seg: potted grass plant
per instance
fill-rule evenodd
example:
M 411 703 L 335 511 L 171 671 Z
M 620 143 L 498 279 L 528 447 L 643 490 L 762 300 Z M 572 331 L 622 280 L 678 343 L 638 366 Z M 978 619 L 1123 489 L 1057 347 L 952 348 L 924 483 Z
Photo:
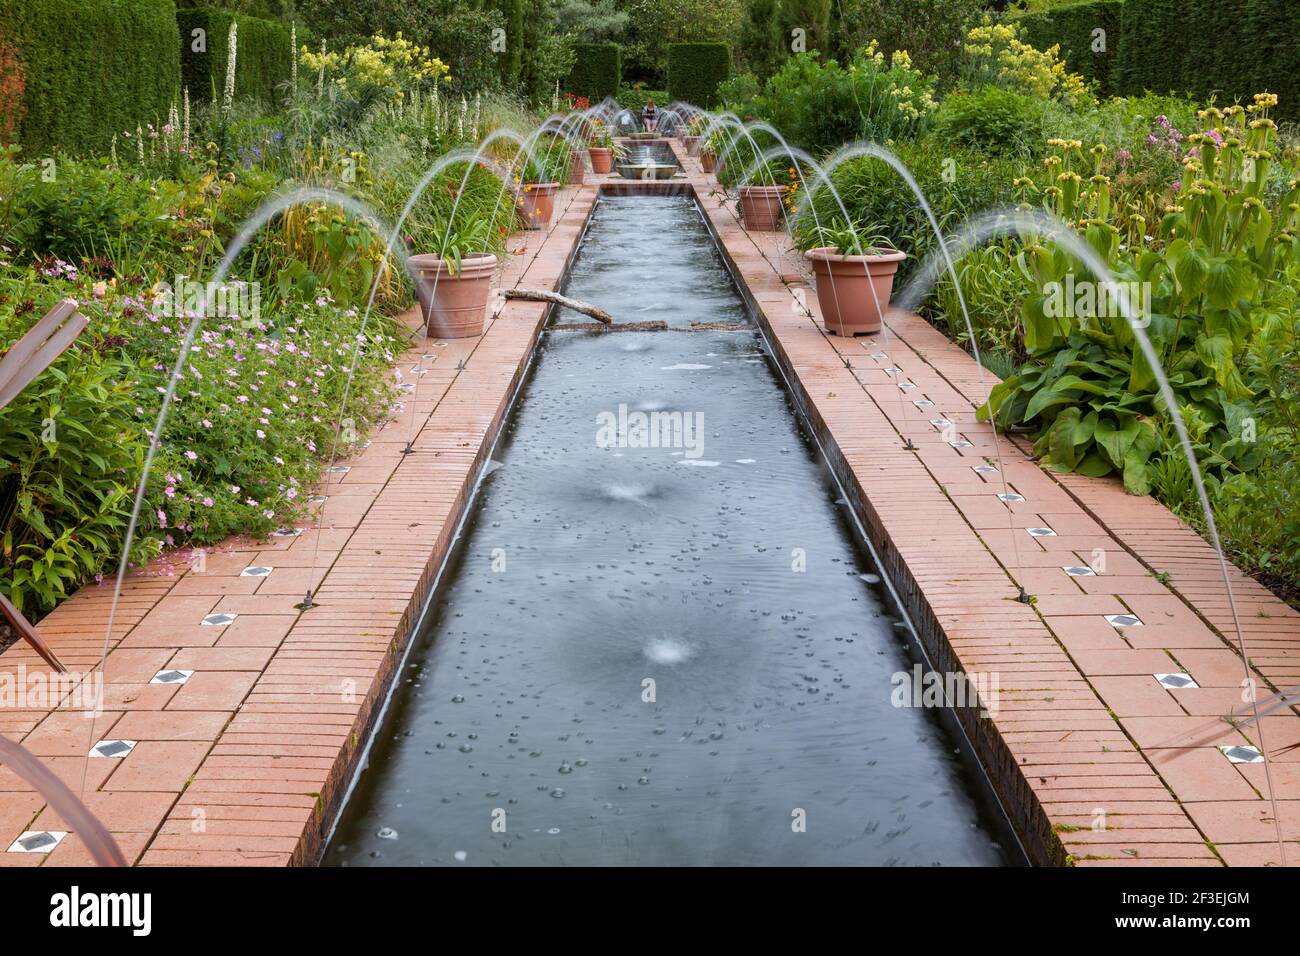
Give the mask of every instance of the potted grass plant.
M 532 150 L 523 156 L 518 177 L 517 205 L 520 217 L 526 229 L 538 230 L 547 228 L 553 215 L 555 194 L 559 191 L 561 180 L 567 181 L 570 173 L 570 159 L 568 144 L 560 136 L 537 140 Z
M 429 338 L 457 338 L 474 337 L 482 334 L 493 275 L 498 258 L 488 251 L 490 224 L 483 216 L 471 215 L 448 221 L 434 233 L 431 243 L 440 252 L 411 255 L 407 261 L 407 268 L 415 287 L 423 325 Z M 414 245 L 414 240 L 408 237 L 408 245 Z
M 878 332 L 890 301 L 895 273 L 906 254 L 893 248 L 888 236 L 870 234 L 853 222 L 838 219 L 825 226 L 816 226 L 809 232 L 809 245 L 804 256 L 812 263 L 816 279 L 817 298 L 825 328 L 834 334 L 848 336 Z
M 567 185 L 574 186 L 581 186 L 585 184 L 585 164 L 582 150 L 570 150 L 569 157 L 569 168 L 567 181 Z
M 592 166 L 593 173 L 602 175 L 611 172 L 615 153 L 618 147 L 608 127 L 599 120 L 593 120 L 589 132 L 589 144 L 588 153 Z
M 714 173 L 717 166 L 719 153 L 726 148 L 729 139 L 723 129 L 719 128 L 712 133 L 701 143 L 698 154 L 704 173 Z
M 704 125 L 704 118 L 698 116 L 687 122 L 682 140 L 688 156 L 694 157 L 699 155 L 703 139 L 702 132 Z
M 750 231 L 774 231 L 781 228 L 785 199 L 790 187 L 781 183 L 775 164 L 760 164 L 746 182 L 738 186 L 740 211 L 745 228 Z

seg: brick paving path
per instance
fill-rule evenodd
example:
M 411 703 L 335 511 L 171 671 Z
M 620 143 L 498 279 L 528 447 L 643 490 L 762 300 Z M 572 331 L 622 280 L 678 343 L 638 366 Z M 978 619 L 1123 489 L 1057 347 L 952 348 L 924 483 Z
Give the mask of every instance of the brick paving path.
M 1219 747 L 1259 742 L 1252 728 L 1235 729 L 1218 718 L 1241 705 L 1242 664 L 1223 635 L 1232 635 L 1214 551 L 1158 503 L 1126 495 L 1115 482 L 1047 474 L 1027 459 L 1024 445 L 998 437 L 1009 485 L 1025 502 L 1003 503 L 1001 476 L 973 470 L 996 459 L 991 430 L 973 419 L 990 383 L 966 354 L 918 317 L 894 313 L 888 335 L 843 340 L 822 333 L 807 272 L 779 234 L 746 234 L 695 160 L 685 160 L 688 177 L 814 428 L 859 508 L 937 669 L 998 674 L 1001 692 L 995 717 L 957 712 L 1035 859 L 1084 865 L 1260 865 L 1278 860 L 1262 765 L 1230 762 Z M 312 612 L 295 609 L 311 579 L 317 531 L 259 542 L 234 540 L 210 554 L 203 574 L 184 567 L 165 577 L 162 562 L 126 582 L 107 672 L 105 714 L 92 723 L 77 710 L 0 710 L 0 731 L 41 756 L 77 791 L 87 773 L 87 803 L 112 831 L 130 861 L 145 865 L 279 865 L 313 862 L 332 817 L 533 347 L 545 310 L 541 304 L 510 302 L 479 338 L 413 349 L 398 366 L 418 387 L 401 414 L 329 483 L 319 546 L 325 577 Z M 1234 592 L 1261 687 L 1300 684 L 1300 617 L 1234 568 Z M 515 237 L 501 283 L 557 287 L 604 177 L 589 177 L 587 187 L 563 191 L 553 230 Z M 21 832 L 65 827 L 22 782 L 0 767 L 0 865 L 83 865 L 89 856 L 71 833 L 49 854 L 2 852 Z M 41 623 L 40 631 L 71 667 L 89 669 L 99 656 L 111 590 L 84 588 Z M 1286 838 L 1300 840 L 1300 747 L 1300 718 L 1287 709 L 1264 720 Z M 38 666 L 36 656 L 19 644 L 0 656 L 0 675 Z M 137 741 L 126 757 L 86 759 L 92 740 Z M 1103 574 L 1071 578 L 1062 567 L 1089 564 L 1098 550 L 1106 556 Z M 1189 674 L 1198 687 L 1166 690 L 1154 674 Z M 952 447 L 930 420 L 951 420 L 968 446 Z M 151 683 L 165 669 L 194 671 L 183 685 Z M 1142 627 L 1115 628 L 1105 615 L 1135 614 Z M 1013 577 L 1038 599 L 1032 607 L 1018 602 Z M 412 423 L 418 431 L 415 455 L 400 455 Z M 222 627 L 200 623 L 216 612 L 238 616 Z M 275 569 L 264 577 L 241 576 L 257 565 Z M 1025 529 L 1042 526 L 1057 534 L 1032 538 Z M 904 451 L 899 431 L 912 437 L 918 451 Z

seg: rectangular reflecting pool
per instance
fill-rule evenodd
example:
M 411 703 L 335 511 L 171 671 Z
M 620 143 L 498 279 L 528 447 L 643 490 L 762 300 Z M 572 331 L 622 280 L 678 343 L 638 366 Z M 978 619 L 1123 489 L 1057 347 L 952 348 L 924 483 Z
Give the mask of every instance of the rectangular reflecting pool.
M 566 286 L 567 295 L 605 307 L 620 322 L 664 320 L 668 332 L 546 332 L 451 563 L 400 675 L 395 696 L 323 858 L 324 865 L 1004 865 L 1024 862 L 982 777 L 939 712 L 890 703 L 899 674 L 912 674 L 909 629 L 894 613 L 834 482 L 810 443 L 691 197 L 618 196 L 600 200 Z M 691 331 L 691 322 L 744 324 L 740 331 Z

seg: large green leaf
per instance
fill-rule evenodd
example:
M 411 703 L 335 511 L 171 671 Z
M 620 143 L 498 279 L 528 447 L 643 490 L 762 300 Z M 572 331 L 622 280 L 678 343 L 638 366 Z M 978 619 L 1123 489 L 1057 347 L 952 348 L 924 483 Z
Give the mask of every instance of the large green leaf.
M 1215 379 L 1220 386 L 1227 386 L 1235 369 L 1232 342 L 1228 336 L 1220 333 L 1212 335 L 1201 334 L 1197 338 L 1195 344 L 1196 353 L 1204 364 L 1214 372 Z
M 1216 256 L 1209 260 L 1205 288 L 1208 300 L 1213 307 L 1225 309 L 1235 306 L 1239 299 L 1249 295 L 1254 285 L 1254 276 L 1245 260 L 1226 256 Z
M 1096 422 L 1095 412 L 1083 419 L 1079 407 L 1071 407 L 1060 412 L 1050 430 L 1048 438 L 1048 453 L 1051 466 L 1058 470 L 1073 470 L 1082 458 L 1091 442 L 1093 432 Z
M 1129 417 L 1123 425 L 1119 426 L 1108 416 L 1101 416 L 1094 431 L 1095 440 L 1115 467 L 1122 468 L 1128 451 L 1138 437 L 1141 427 L 1137 418 Z
M 1125 453 L 1123 461 L 1123 477 L 1125 488 L 1130 494 L 1145 495 L 1150 492 L 1149 460 L 1157 445 L 1157 437 L 1153 421 L 1149 419 L 1141 419 L 1136 422 L 1139 426 L 1137 436 Z
M 1190 299 L 1200 294 L 1205 285 L 1208 267 L 1205 257 L 1185 240 L 1179 239 L 1170 243 L 1166 250 L 1166 257 L 1173 265 L 1173 271 L 1183 298 Z
M 1044 298 L 1040 295 L 1034 295 L 1026 299 L 1021 308 L 1024 331 L 1025 346 L 1030 355 L 1041 354 L 1049 350 L 1053 345 L 1057 330 L 1057 322 L 1047 315 L 1044 309 Z

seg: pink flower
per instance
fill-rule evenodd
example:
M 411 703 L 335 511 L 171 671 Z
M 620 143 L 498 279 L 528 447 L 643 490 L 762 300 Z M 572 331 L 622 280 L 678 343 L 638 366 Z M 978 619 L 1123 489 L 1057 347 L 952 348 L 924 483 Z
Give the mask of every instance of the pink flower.
M 188 450 L 184 453 L 186 458 L 192 461 L 197 460 L 198 456 L 193 450 Z
M 167 525 L 167 515 L 160 508 L 157 512 L 157 516 L 160 528 L 166 529 Z
M 205 507 L 212 508 L 215 503 L 211 497 L 205 497 L 202 502 Z

